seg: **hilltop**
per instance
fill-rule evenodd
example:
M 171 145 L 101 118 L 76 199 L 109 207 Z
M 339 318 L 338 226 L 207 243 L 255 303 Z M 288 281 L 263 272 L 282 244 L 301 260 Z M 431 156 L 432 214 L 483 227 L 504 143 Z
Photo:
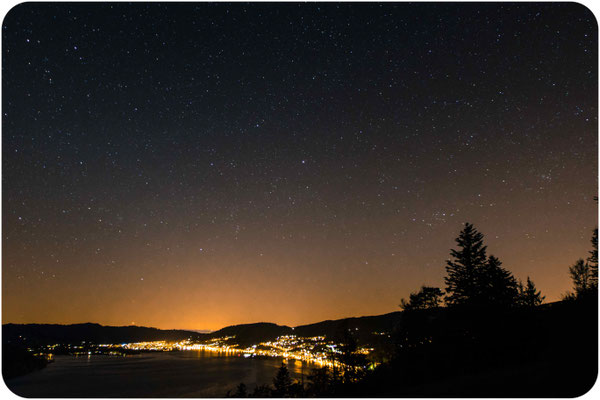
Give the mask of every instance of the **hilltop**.
M 362 341 L 368 341 L 374 332 L 390 332 L 400 322 L 402 312 L 393 312 L 386 314 L 375 316 L 353 317 L 335 320 L 328 320 L 306 325 L 292 327 L 265 322 L 235 325 L 226 327 L 211 333 L 203 333 L 187 330 L 163 330 L 151 327 L 135 326 L 105 326 L 95 323 L 89 323 L 65 325 L 55 324 L 3 324 L 3 341 L 7 344 L 13 344 L 42 345 L 60 343 L 79 343 L 83 341 L 93 343 L 117 343 L 164 340 L 169 341 L 177 341 L 187 339 L 200 340 L 227 336 L 234 337 L 232 341 L 241 345 L 249 345 L 274 339 L 279 336 L 287 335 L 310 336 L 326 336 L 331 337 L 339 334 L 345 329 L 353 330 L 356 337 Z
M 3 343 L 8 344 L 44 345 L 60 343 L 65 344 L 81 343 L 83 341 L 91 343 L 104 344 L 131 342 L 164 340 L 171 341 L 177 341 L 190 338 L 195 339 L 200 339 L 207 336 L 198 332 L 181 330 L 163 330 L 151 327 L 135 326 L 105 326 L 95 323 L 88 323 L 64 325 L 56 324 L 14 324 L 10 323 L 2 325 Z

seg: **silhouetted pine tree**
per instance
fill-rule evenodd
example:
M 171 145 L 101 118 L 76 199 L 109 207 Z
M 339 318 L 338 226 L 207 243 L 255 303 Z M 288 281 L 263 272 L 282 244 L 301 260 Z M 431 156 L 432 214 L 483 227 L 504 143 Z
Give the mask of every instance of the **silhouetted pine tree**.
M 367 364 L 365 355 L 363 354 L 357 353 L 358 347 L 356 340 L 348 329 L 347 331 L 346 329 L 343 341 L 341 343 L 341 354 L 339 358 L 340 361 L 343 365 L 343 382 L 347 383 L 356 381 L 362 378 L 364 372 L 364 368 Z
M 409 296 L 409 302 L 402 298 L 400 306 L 404 311 L 422 310 L 426 309 L 439 307 L 442 301 L 443 292 L 439 288 L 433 287 L 422 286 L 419 292 L 415 293 L 411 293 Z
M 447 260 L 445 283 L 447 284 L 446 293 L 446 302 L 449 306 L 472 305 L 477 301 L 477 295 L 479 291 L 477 278 L 481 270 L 485 267 L 487 259 L 486 254 L 486 247 L 483 243 L 483 235 L 474 228 L 472 224 L 466 223 L 464 228 L 460 233 L 456 241 L 459 247 L 458 250 L 451 249 L 451 255 L 454 260 Z
M 598 287 L 598 227 L 593 231 L 593 235 L 591 240 L 592 246 L 592 251 L 588 252 L 591 254 L 587 260 L 590 266 L 591 282 L 592 286 L 596 288 Z
M 328 352 L 327 358 L 332 364 L 330 380 L 332 386 L 334 386 L 341 382 L 341 372 L 338 364 L 340 361 L 340 356 L 334 349 L 329 349 Z M 339 343 L 340 334 L 337 331 L 334 335 L 335 341 Z
M 571 276 L 573 282 L 575 293 L 578 298 L 587 294 L 592 288 L 592 274 L 591 269 L 589 264 L 582 259 L 579 259 L 574 265 L 569 268 L 569 272 Z
M 518 304 L 525 307 L 534 307 L 540 305 L 546 296 L 542 296 L 540 291 L 538 291 L 533 282 L 527 276 L 527 284 L 524 288 L 522 282 L 519 282 L 519 293 Z
M 241 398 L 242 397 L 247 397 L 247 388 L 245 384 L 243 383 L 241 383 L 237 386 L 236 391 L 233 395 L 233 397 Z
M 325 367 L 319 368 L 314 368 L 311 373 L 308 377 L 309 384 L 308 385 L 308 393 L 313 396 L 324 397 L 328 392 L 330 388 L 331 382 L 331 376 L 329 370 L 329 368 Z
M 286 397 L 289 393 L 292 382 L 289 372 L 286 366 L 282 362 L 282 364 L 273 380 L 274 388 L 275 388 L 274 395 L 278 397 Z
M 503 268 L 500 260 L 492 255 L 490 255 L 486 264 L 477 271 L 477 303 L 480 305 L 503 306 L 510 306 L 516 304 L 519 294 L 517 281 L 509 271 Z

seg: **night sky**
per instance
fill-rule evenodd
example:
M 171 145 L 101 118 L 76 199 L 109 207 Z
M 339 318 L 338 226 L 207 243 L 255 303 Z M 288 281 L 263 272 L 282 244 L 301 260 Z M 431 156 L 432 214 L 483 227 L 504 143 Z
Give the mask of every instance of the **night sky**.
M 571 286 L 567 268 L 591 249 L 590 239 L 597 222 L 597 57 L 597 23 L 590 11 L 577 4 L 217 4 L 29 4 L 13 7 L 2 25 L 2 322 L 135 324 L 165 328 L 216 329 L 231 324 L 264 321 L 293 325 L 343 317 L 379 314 L 398 310 L 401 299 L 424 284 L 443 287 L 445 261 L 464 222 L 471 222 L 484 234 L 487 246 L 517 278 L 531 277 L 548 301 L 558 300 Z

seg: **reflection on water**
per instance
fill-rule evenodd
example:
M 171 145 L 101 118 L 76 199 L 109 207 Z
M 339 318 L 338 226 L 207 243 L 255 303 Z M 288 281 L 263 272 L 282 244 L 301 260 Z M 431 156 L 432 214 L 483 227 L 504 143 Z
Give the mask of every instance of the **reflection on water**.
M 45 369 L 7 381 L 7 386 L 16 394 L 27 397 L 223 397 L 229 389 L 233 391 L 240 382 L 244 382 L 251 391 L 258 384 L 270 384 L 281 363 L 280 359 L 264 358 L 246 358 L 238 356 L 227 356 L 201 351 L 184 351 L 186 352 L 148 353 L 124 357 L 118 356 L 95 355 L 78 357 L 68 356 L 57 356 L 54 363 L 49 364 Z M 310 372 L 311 366 L 291 359 L 287 365 L 293 378 L 300 380 L 302 372 L 305 376 Z

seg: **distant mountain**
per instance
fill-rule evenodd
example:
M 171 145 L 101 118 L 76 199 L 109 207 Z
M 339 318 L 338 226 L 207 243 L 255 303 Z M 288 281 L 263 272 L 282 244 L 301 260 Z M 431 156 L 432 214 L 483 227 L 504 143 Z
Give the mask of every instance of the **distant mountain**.
M 375 332 L 380 333 L 387 332 L 391 332 L 398 327 L 402 317 L 402 312 L 399 311 L 386 314 L 375 316 L 354 317 L 336 320 L 328 320 L 312 324 L 294 327 L 294 335 L 309 337 L 314 336 L 324 336 L 333 337 L 341 335 L 344 329 L 348 329 L 352 331 L 356 337 L 365 340 Z
M 330 338 L 342 335 L 345 330 L 351 330 L 356 338 L 363 343 L 370 343 L 374 333 L 392 332 L 398 325 L 402 316 L 402 312 L 393 312 L 387 314 L 376 316 L 355 317 L 336 320 L 328 320 L 312 324 L 292 327 L 263 322 L 230 326 L 211 333 L 200 333 L 195 331 L 181 330 L 163 330 L 155 328 L 132 326 L 113 327 L 91 323 L 67 325 L 49 324 L 6 324 L 2 326 L 3 344 L 21 344 L 34 345 L 78 343 L 85 342 L 98 343 L 118 343 L 161 340 L 176 341 L 190 338 L 199 340 L 228 336 L 235 337 L 232 342 L 245 346 L 271 340 L 283 335 L 293 335 L 309 337 L 316 336 L 326 336 Z
M 78 343 L 83 341 L 100 344 L 163 340 L 172 341 L 177 341 L 189 338 L 200 339 L 207 335 L 191 331 L 177 330 L 161 330 L 156 328 L 133 326 L 124 326 L 118 327 L 101 325 L 93 323 L 84 323 L 82 324 L 63 325 L 55 324 L 6 324 L 2 325 L 3 343 L 8 344 L 21 344 L 34 345 Z
M 209 335 L 213 338 L 227 336 L 235 336 L 234 341 L 242 345 L 247 345 L 274 339 L 278 336 L 287 335 L 294 335 L 306 337 L 321 336 L 326 336 L 330 338 L 342 335 L 344 330 L 353 330 L 353 336 L 363 343 L 370 342 L 374 332 L 378 333 L 391 332 L 398 326 L 401 320 L 402 312 L 393 312 L 387 314 L 376 316 L 354 317 L 336 320 L 328 320 L 312 324 L 294 327 L 282 326 L 271 323 L 262 323 L 246 324 L 230 326 L 214 332 Z
M 235 342 L 241 345 L 249 345 L 274 339 L 279 336 L 292 334 L 294 329 L 287 326 L 282 326 L 272 323 L 253 323 L 251 324 L 245 324 L 229 326 L 214 332 L 209 335 L 214 338 L 229 336 L 235 336 Z
M 203 334 L 209 334 L 213 332 L 214 332 L 214 330 L 200 329 L 201 330 L 195 329 L 185 329 L 183 330 L 195 332 Z

